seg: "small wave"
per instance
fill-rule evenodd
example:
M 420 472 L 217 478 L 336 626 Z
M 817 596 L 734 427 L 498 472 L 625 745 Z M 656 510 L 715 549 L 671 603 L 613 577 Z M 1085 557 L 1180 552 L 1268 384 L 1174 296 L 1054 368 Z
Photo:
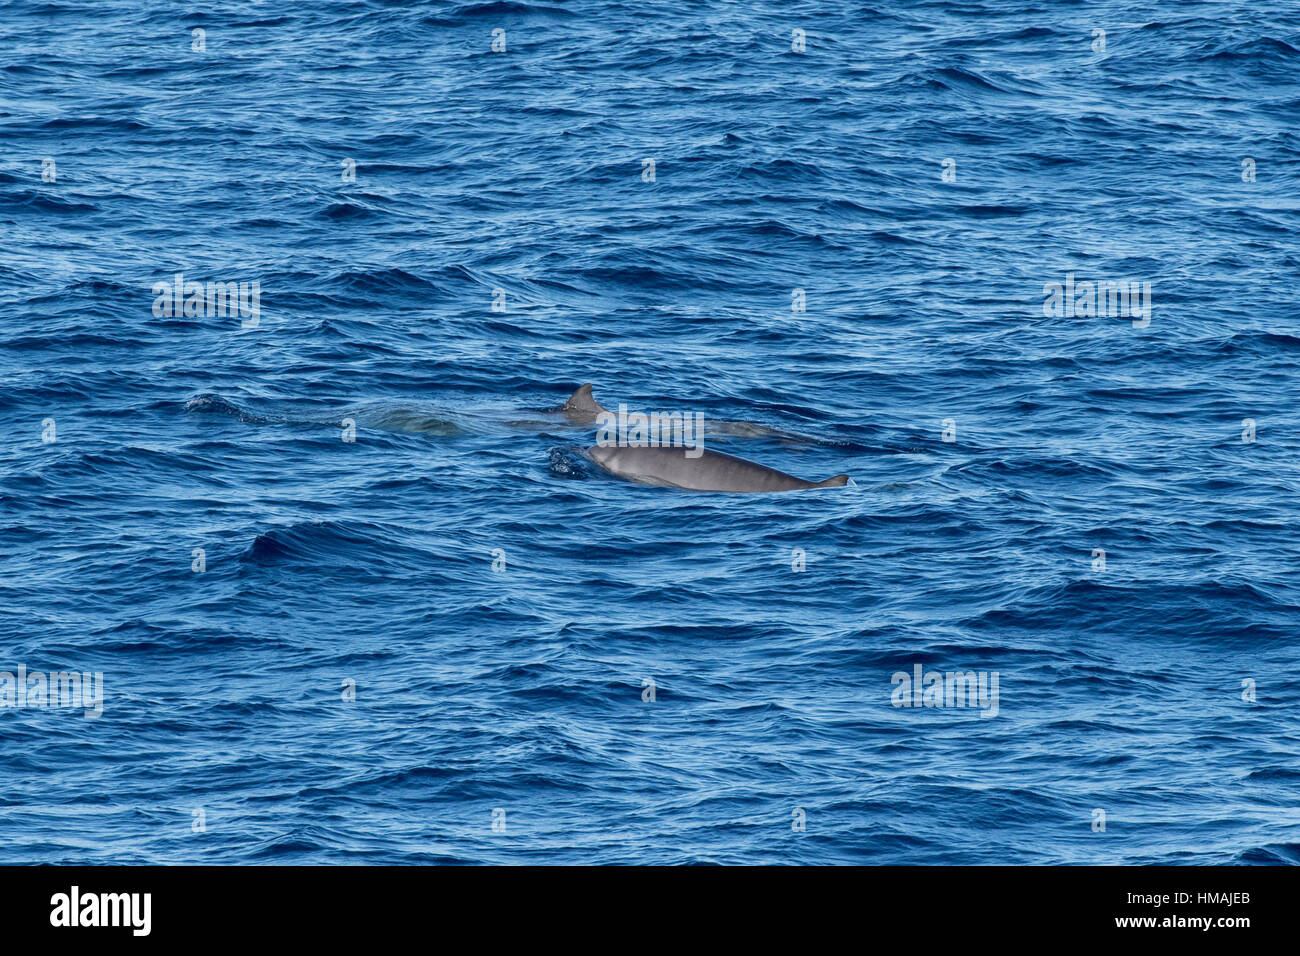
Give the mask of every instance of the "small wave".
M 1288 866 L 1300 866 L 1300 843 L 1280 843 L 1255 847 L 1241 852 L 1234 858 L 1234 862 L 1245 865 Z
M 334 221 L 343 220 L 359 220 L 379 218 L 383 213 L 374 207 L 355 202 L 336 202 L 329 205 L 317 214 L 322 218 Z
M 187 412 L 202 414 L 217 414 L 230 416 L 242 422 L 257 424 L 269 424 L 277 420 L 267 416 L 257 414 L 216 393 L 201 393 L 188 400 L 185 406 Z
M 1228 60 L 1247 59 L 1256 63 L 1270 60 L 1279 60 L 1289 62 L 1300 53 L 1300 49 L 1285 41 L 1275 37 L 1263 36 L 1222 46 L 1202 53 L 1197 59 L 1204 60 Z
M 536 3 L 518 2 L 511 0 L 494 0 L 490 2 L 460 4 L 438 14 L 425 17 L 421 22 L 427 25 L 443 27 L 463 25 L 470 21 L 510 17 L 556 19 L 568 19 L 578 15 L 573 11 L 557 6 Z
M 1255 355 L 1271 355 L 1281 352 L 1289 352 L 1300 348 L 1300 335 L 1271 331 L 1247 331 L 1234 333 L 1212 346 L 1215 352 L 1223 354 L 1241 353 Z
M 400 543 L 392 530 L 371 523 L 338 521 L 311 521 L 279 527 L 258 534 L 240 556 L 240 562 L 258 565 L 298 564 L 316 562 L 324 566 L 337 566 L 340 560 L 353 569 L 364 565 L 373 571 L 408 567 L 413 569 L 429 565 L 436 557 L 421 549 Z
M 25 191 L 16 195 L 0 196 L 0 211 L 23 212 L 30 211 L 72 215 L 77 214 L 85 214 L 99 211 L 99 206 L 87 203 L 68 200 L 52 195 L 29 191 Z
M 965 205 L 957 207 L 960 213 L 977 217 L 1020 216 L 1029 212 L 1028 207 L 990 204 L 991 205 Z

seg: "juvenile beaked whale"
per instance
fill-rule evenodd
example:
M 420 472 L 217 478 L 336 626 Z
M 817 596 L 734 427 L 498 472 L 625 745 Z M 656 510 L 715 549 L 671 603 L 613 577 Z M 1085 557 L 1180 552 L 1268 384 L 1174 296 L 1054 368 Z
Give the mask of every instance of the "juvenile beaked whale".
M 664 446 L 611 446 L 591 446 L 586 451 L 589 458 L 607 472 L 634 482 L 689 490 L 750 493 L 763 493 L 845 486 L 849 475 L 842 474 L 817 482 L 807 481 L 760 464 L 711 450 Z

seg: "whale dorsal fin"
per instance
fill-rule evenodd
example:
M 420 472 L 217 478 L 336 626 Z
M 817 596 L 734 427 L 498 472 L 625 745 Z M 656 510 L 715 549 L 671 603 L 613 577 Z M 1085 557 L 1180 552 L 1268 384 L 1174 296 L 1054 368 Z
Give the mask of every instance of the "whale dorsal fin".
M 587 383 L 578 388 L 566 402 L 563 407 L 564 411 L 569 412 L 588 413 L 594 416 L 606 410 L 596 402 L 592 395 L 592 383 Z

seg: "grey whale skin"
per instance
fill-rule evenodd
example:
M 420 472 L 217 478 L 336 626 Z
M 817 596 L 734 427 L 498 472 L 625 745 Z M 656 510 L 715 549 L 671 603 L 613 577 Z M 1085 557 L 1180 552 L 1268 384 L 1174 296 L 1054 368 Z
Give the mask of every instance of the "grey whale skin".
M 593 446 L 585 450 L 588 457 L 607 472 L 638 483 L 702 491 L 764 493 L 845 486 L 849 475 L 842 474 L 817 482 L 810 482 L 754 462 L 706 449 L 697 458 L 688 457 L 686 447 L 665 447 Z
M 789 443 L 804 444 L 815 443 L 804 436 L 749 422 L 743 422 L 709 419 L 705 423 L 709 431 L 716 435 L 744 438 L 768 437 Z M 580 425 L 596 424 L 601 413 L 611 413 L 596 401 L 592 392 L 593 385 L 588 383 L 579 387 L 566 401 L 563 405 L 546 411 L 561 413 L 571 424 Z
M 595 424 L 599 415 L 608 411 L 596 402 L 592 393 L 592 385 L 588 383 L 579 387 L 558 410 L 573 424 Z

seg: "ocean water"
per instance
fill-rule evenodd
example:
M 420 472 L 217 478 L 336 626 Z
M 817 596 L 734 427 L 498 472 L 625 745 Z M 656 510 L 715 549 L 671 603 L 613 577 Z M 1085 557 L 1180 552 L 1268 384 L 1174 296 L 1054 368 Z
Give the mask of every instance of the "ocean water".
M 1300 555 L 1296 364 L 1300 359 L 1300 8 L 1294 3 L 838 2 L 140 3 L 15 0 L 0 17 L 0 672 L 102 674 L 102 709 L 37 705 L 0 673 L 0 863 L 1300 863 Z M 586 381 L 607 407 L 688 412 L 758 426 L 705 435 L 709 446 L 811 479 L 849 473 L 849 487 L 774 495 L 716 494 L 630 484 L 582 457 L 595 432 L 550 411 Z M 161 283 L 259 283 L 243 314 L 169 314 Z M 984 678 L 986 697 L 924 706 L 901 683 L 919 670 Z M 1088 314 L 1084 282 L 1136 283 L 1116 314 Z M 1076 293 L 1055 309 L 1051 283 Z

